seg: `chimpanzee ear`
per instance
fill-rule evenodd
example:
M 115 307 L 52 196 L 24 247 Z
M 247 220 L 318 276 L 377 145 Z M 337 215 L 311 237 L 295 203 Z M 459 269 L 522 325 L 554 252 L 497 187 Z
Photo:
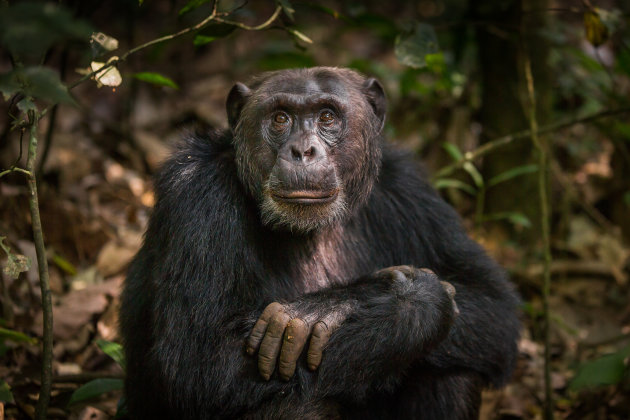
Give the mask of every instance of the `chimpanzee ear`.
M 246 86 L 238 81 L 229 92 L 226 103 L 228 122 L 231 129 L 234 130 L 236 126 L 243 107 L 247 99 L 251 94 L 251 90 Z
M 380 82 L 374 78 L 370 78 L 365 81 L 363 88 L 365 94 L 376 116 L 379 120 L 380 125 L 378 127 L 379 132 L 383 128 L 385 121 L 387 103 L 386 105 L 386 98 L 384 90 Z

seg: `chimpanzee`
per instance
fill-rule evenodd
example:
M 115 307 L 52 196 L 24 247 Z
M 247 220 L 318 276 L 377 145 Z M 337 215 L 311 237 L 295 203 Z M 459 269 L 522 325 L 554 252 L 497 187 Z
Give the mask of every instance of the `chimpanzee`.
M 143 246 L 130 267 L 121 302 L 121 330 L 127 357 L 126 394 L 132 419 L 285 418 L 289 419 L 346 418 L 476 419 L 483 387 L 504 385 L 515 362 L 520 323 L 517 314 L 518 298 L 501 269 L 466 234 L 455 211 L 431 188 L 412 156 L 385 143 L 383 132 L 387 104 L 381 83 L 348 69 L 318 67 L 270 72 L 233 87 L 227 99 L 228 130 L 190 138 L 168 159 L 155 182 L 157 198 Z

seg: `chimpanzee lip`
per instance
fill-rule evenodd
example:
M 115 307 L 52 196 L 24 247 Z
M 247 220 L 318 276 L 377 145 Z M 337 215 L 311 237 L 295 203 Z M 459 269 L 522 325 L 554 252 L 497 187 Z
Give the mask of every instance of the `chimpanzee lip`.
M 274 199 L 288 203 L 299 204 L 321 204 L 331 202 L 335 200 L 339 192 L 339 188 L 331 190 L 304 190 L 282 191 L 273 191 L 272 195 Z

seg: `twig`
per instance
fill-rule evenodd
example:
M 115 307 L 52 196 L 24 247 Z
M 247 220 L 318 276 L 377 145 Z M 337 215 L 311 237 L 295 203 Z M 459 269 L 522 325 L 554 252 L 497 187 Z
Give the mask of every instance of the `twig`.
M 52 355 L 53 337 L 52 332 L 53 320 L 49 275 L 38 202 L 37 183 L 35 173 L 35 164 L 37 152 L 37 129 L 39 118 L 34 112 L 30 110 L 29 115 L 30 131 L 27 163 L 26 167 L 28 172 L 29 205 L 31 214 L 33 235 L 38 264 L 41 293 L 43 320 L 43 337 L 41 385 L 38 402 L 37 400 L 35 419 L 46 420 L 47 409 L 50 398 L 52 371 Z
M 31 172 L 27 170 L 18 167 L 14 167 L 1 172 L 0 173 L 0 178 L 13 172 L 17 172 L 22 173 L 30 177 L 31 176 Z
M 549 300 L 551 281 L 551 265 L 550 214 L 549 191 L 548 177 L 549 173 L 549 157 L 546 142 L 539 137 L 539 133 L 536 112 L 536 99 L 530 57 L 526 53 L 525 58 L 525 73 L 527 90 L 529 102 L 529 115 L 530 137 L 538 152 L 539 158 L 538 183 L 540 206 L 540 217 L 544 257 L 543 266 L 543 285 L 542 290 L 544 327 L 543 325 L 544 347 L 544 374 L 545 392 L 544 415 L 545 420 L 553 420 L 553 399 L 551 383 L 550 328 L 550 317 Z
M 217 1 L 215 1 L 211 14 L 203 20 L 194 26 L 188 27 L 178 32 L 155 39 L 133 48 L 118 58 L 108 62 L 101 67 L 85 75 L 68 86 L 69 90 L 98 74 L 104 74 L 107 69 L 124 61 L 131 55 L 139 51 L 149 47 L 166 41 L 175 39 L 187 34 L 201 29 L 212 21 L 233 25 L 242 29 L 256 31 L 268 28 L 277 18 L 282 10 L 281 6 L 277 7 L 272 15 L 268 20 L 261 24 L 256 26 L 249 26 L 241 23 L 220 18 L 217 9 Z
M 282 6 L 278 6 L 272 15 L 268 20 L 261 24 L 256 26 L 249 26 L 238 22 L 227 20 L 220 18 L 214 19 L 218 22 L 235 26 L 242 29 L 247 30 L 256 31 L 265 29 L 269 27 L 276 19 L 282 10 Z
M 439 170 L 434 176 L 434 178 L 441 178 L 450 175 L 456 170 L 462 167 L 465 163 L 470 162 L 491 152 L 497 149 L 522 139 L 531 138 L 532 134 L 531 128 L 529 129 L 497 138 L 479 147 L 472 151 L 466 152 L 461 159 Z M 588 123 L 598 119 L 630 112 L 630 107 L 618 108 L 620 109 L 607 110 L 586 116 L 554 123 L 538 128 L 534 134 L 537 136 L 556 131 L 582 123 Z

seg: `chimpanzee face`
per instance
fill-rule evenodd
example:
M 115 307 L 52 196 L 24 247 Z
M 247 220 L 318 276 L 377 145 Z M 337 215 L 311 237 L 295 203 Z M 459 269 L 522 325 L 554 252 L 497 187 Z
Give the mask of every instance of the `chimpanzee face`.
M 248 87 L 238 82 L 228 96 L 228 115 L 234 138 L 239 176 L 259 203 L 263 223 L 274 228 L 286 228 L 305 233 L 334 223 L 367 198 L 377 173 L 380 162 L 380 134 L 384 116 L 384 95 L 380 84 L 373 79 L 367 80 L 352 71 L 326 68 L 272 72 L 256 80 Z

